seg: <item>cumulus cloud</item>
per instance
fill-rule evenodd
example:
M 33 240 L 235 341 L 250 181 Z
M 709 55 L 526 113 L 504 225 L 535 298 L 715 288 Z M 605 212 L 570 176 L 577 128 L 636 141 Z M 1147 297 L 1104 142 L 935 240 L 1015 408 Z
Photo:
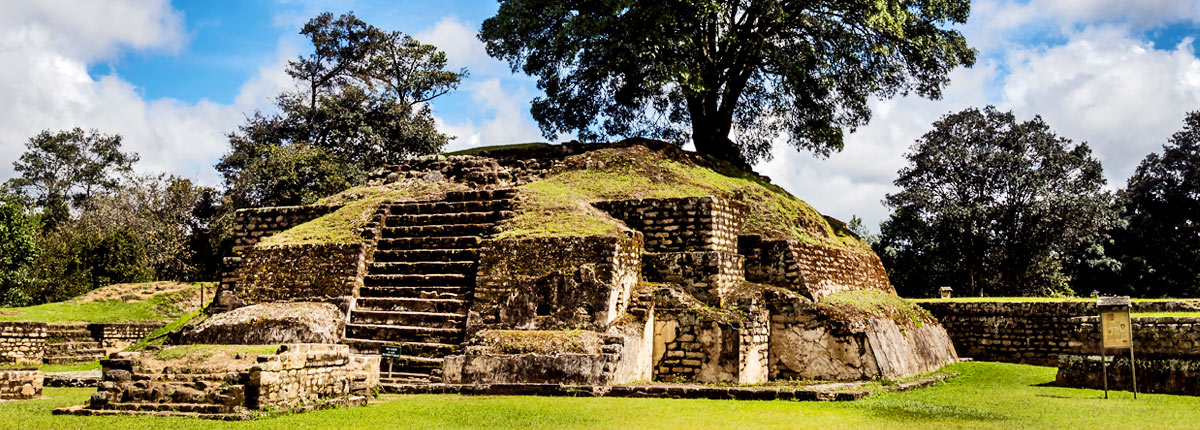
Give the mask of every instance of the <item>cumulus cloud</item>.
M 503 64 L 488 55 L 484 44 L 476 37 L 477 31 L 477 25 L 461 20 L 454 16 L 446 16 L 432 26 L 412 36 L 423 43 L 435 45 L 441 50 L 446 53 L 449 67 L 455 69 L 462 67 L 466 67 L 475 73 L 487 73 L 496 71 L 498 65 Z
M 468 118 L 460 122 L 448 123 L 437 117 L 439 129 L 457 137 L 446 148 L 450 151 L 481 146 L 529 142 L 542 140 L 540 132 L 528 117 L 528 108 L 531 97 L 523 89 L 505 87 L 499 78 L 492 78 L 468 82 L 463 89 L 468 92 L 475 103 L 474 108 L 486 113 L 486 119 L 478 123 Z
M 13 176 L 11 164 L 23 151 L 28 138 L 43 130 L 61 130 L 78 126 L 123 135 L 125 150 L 140 153 L 142 160 L 136 168 L 145 172 L 165 172 L 194 177 L 212 185 L 217 180 L 211 165 L 226 149 L 225 133 L 233 129 L 243 118 L 243 112 L 252 110 L 275 93 L 284 80 L 272 70 L 283 70 L 278 63 L 267 67 L 243 87 L 234 106 L 204 101 L 187 103 L 167 98 L 146 101 L 137 88 L 116 74 L 93 77 L 87 72 L 89 63 L 116 55 L 123 50 L 178 51 L 185 45 L 187 38 L 181 14 L 164 1 L 127 0 L 102 2 L 41 1 L 9 4 L 0 19 L 0 63 L 10 67 L 0 68 L 0 94 L 5 94 L 6 103 L 0 105 L 0 180 Z M 281 47 L 280 62 L 293 52 Z

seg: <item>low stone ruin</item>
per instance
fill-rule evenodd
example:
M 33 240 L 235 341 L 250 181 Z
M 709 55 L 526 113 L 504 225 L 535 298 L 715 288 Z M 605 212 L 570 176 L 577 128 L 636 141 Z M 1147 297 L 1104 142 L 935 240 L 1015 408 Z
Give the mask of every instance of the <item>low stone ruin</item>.
M 6 369 L 0 370 L 0 401 L 7 400 L 25 400 L 41 397 L 43 388 L 44 374 L 41 370 L 31 368 L 29 369 Z
M 391 351 L 382 364 L 384 389 L 400 390 L 407 385 L 561 384 L 598 387 L 649 381 L 700 383 L 758 384 L 779 379 L 860 380 L 874 378 L 900 378 L 937 369 L 957 359 L 946 333 L 934 319 L 910 321 L 868 313 L 846 322 L 828 314 L 825 298 L 855 290 L 895 296 L 879 258 L 867 250 L 749 232 L 746 205 L 736 194 L 578 201 L 588 212 L 619 226 L 619 234 L 576 234 L 523 237 L 505 237 L 506 221 L 526 209 L 521 187 L 570 168 L 602 164 L 619 152 L 592 157 L 591 151 L 661 152 L 681 163 L 705 163 L 700 158 L 656 142 L 630 141 L 604 146 L 573 144 L 489 151 L 470 156 L 422 157 L 375 173 L 369 183 L 374 186 L 419 181 L 451 190 L 423 200 L 381 202 L 353 242 L 260 245 L 265 238 L 338 210 L 335 206 L 266 208 L 238 211 L 235 254 L 226 259 L 223 280 L 211 307 L 211 321 L 251 321 L 234 313 L 259 306 L 311 306 L 317 302 L 338 310 L 306 313 L 325 322 L 300 324 L 303 332 L 327 332 L 306 327 L 339 327 L 337 340 L 359 353 L 378 357 L 383 346 Z M 200 326 L 181 336 L 193 342 L 211 341 L 213 329 Z
M 214 346 L 194 357 L 174 359 L 160 356 L 157 350 L 141 352 L 121 352 L 101 361 L 103 380 L 86 405 L 58 409 L 54 413 L 82 415 L 144 414 L 187 416 L 222 419 L 247 419 L 269 413 L 295 412 L 329 407 L 362 405 L 375 394 L 379 380 L 379 357 L 352 355 L 346 345 L 310 344 L 286 344 L 278 347 L 273 354 L 253 354 Z

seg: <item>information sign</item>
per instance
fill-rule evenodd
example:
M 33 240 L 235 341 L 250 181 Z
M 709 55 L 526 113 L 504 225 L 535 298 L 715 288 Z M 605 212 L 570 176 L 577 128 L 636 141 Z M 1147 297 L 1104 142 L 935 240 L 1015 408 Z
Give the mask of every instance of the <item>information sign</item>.
M 382 357 L 397 358 L 402 356 L 401 351 L 401 347 L 398 345 L 385 345 L 380 347 L 380 353 Z
M 1106 310 L 1101 312 L 1102 345 L 1104 348 L 1121 349 L 1126 349 L 1131 347 L 1132 343 L 1130 337 L 1130 316 L 1128 310 Z

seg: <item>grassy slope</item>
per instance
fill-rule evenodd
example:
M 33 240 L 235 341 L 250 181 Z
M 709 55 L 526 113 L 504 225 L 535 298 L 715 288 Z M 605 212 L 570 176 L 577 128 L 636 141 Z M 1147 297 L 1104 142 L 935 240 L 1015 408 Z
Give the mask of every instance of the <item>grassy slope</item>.
M 381 202 L 389 200 L 417 200 L 435 198 L 451 190 L 464 188 L 460 185 L 450 184 L 432 184 L 421 181 L 404 181 L 399 183 L 377 186 L 359 186 L 325 198 L 316 203 L 320 205 L 333 205 L 342 206 L 338 210 L 290 229 L 268 237 L 255 245 L 259 247 L 298 244 L 348 243 L 363 241 L 358 235 L 358 230 L 368 223 Z
M 776 186 L 755 177 L 731 170 L 722 173 L 683 161 L 674 160 L 643 147 L 597 150 L 564 159 L 562 170 L 540 181 L 520 187 L 521 198 L 517 216 L 508 221 L 502 237 L 534 237 L 588 235 L 616 235 L 620 230 L 620 224 L 585 203 L 603 200 L 648 198 L 673 198 L 715 195 L 740 201 L 748 206 L 745 222 L 745 232 L 777 238 L 789 238 L 829 246 L 870 250 L 868 246 L 842 226 L 829 221 L 809 205 Z
M 124 322 L 166 320 L 175 318 L 183 314 L 177 300 L 196 292 L 188 290 L 157 295 L 148 300 L 134 301 L 109 300 L 87 301 L 78 299 L 19 308 L 0 308 L 0 321 L 80 322 Z M 207 286 L 208 291 L 213 291 L 213 286 Z M 191 289 L 198 288 L 196 283 Z
M 51 416 L 50 409 L 83 403 L 95 389 L 45 389 L 49 399 L 0 403 L 0 428 L 98 429 L 312 429 L 348 427 L 380 429 L 403 428 L 438 429 L 530 428 L 594 429 L 641 428 L 697 430 L 706 429 L 993 429 L 1043 428 L 1047 429 L 1132 427 L 1140 429 L 1191 429 L 1200 419 L 1200 397 L 1144 395 L 1133 401 L 1128 393 L 1113 393 L 1111 400 L 1103 400 L 1100 391 L 1041 386 L 1054 380 L 1055 368 L 993 363 L 962 363 L 950 367 L 963 375 L 936 387 L 909 392 L 881 394 L 858 402 L 846 403 L 609 398 L 519 397 L 429 395 L 414 396 L 386 396 L 368 407 L 330 410 L 239 423 L 173 418 L 143 417 L 91 417 Z

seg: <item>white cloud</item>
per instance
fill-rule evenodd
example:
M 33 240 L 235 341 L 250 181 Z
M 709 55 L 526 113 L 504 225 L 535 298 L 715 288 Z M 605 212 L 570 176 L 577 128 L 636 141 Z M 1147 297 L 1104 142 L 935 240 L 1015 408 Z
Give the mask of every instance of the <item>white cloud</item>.
M 487 55 L 485 46 L 476 36 L 477 32 L 476 25 L 460 20 L 452 15 L 442 18 L 432 26 L 413 35 L 418 40 L 423 43 L 435 45 L 446 54 L 449 68 L 454 69 L 466 67 L 474 73 L 479 73 L 495 71 L 498 65 L 504 64 Z
M 489 117 L 478 124 L 469 119 L 454 123 L 448 123 L 437 117 L 439 129 L 456 137 L 446 148 L 449 151 L 481 146 L 520 143 L 543 140 L 537 128 L 527 117 L 527 113 L 530 99 L 529 95 L 520 89 L 506 88 L 498 77 L 474 81 L 465 84 L 463 90 L 468 92 L 475 103 L 473 109 L 489 113 Z
M 1007 62 L 1011 71 L 1005 79 L 1003 104 L 1026 118 L 1039 113 L 1058 134 L 1076 141 L 1087 141 L 1104 166 L 1111 187 L 1122 187 L 1141 159 L 1150 152 L 1158 150 L 1172 133 L 1180 129 L 1185 112 L 1200 108 L 1200 64 L 1190 39 L 1169 50 L 1154 49 L 1148 42 L 1135 39 L 1120 27 L 1097 27 L 1072 34 L 1067 44 L 1047 49 L 1011 51 Z
M 282 61 L 294 53 L 282 43 L 278 63 L 265 66 L 256 77 L 243 86 L 233 106 L 204 101 L 187 103 L 172 99 L 145 100 L 135 86 L 114 74 L 94 78 L 87 73 L 88 63 L 115 55 L 123 49 L 179 51 L 186 41 L 181 14 L 164 2 L 132 0 L 122 2 L 23 2 L 5 6 L 5 13 L 0 18 L 0 65 L 0 94 L 5 94 L 5 103 L 0 106 L 0 181 L 13 175 L 11 164 L 23 151 L 28 138 L 43 130 L 61 130 L 78 126 L 123 135 L 124 150 L 138 152 L 142 160 L 136 168 L 145 172 L 165 172 L 194 177 L 208 184 L 216 183 L 217 177 L 211 166 L 228 148 L 224 135 L 243 120 L 243 112 L 251 111 L 275 94 L 287 75 L 280 78 Z

